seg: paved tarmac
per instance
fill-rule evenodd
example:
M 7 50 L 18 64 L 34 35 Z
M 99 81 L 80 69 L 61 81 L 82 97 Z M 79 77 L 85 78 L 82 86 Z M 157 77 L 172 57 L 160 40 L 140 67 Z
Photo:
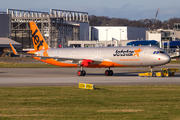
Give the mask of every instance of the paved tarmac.
M 100 85 L 166 85 L 170 84 L 175 85 L 180 85 L 180 72 L 176 73 L 174 77 L 139 77 L 138 74 L 140 72 L 145 72 L 150 69 L 148 67 L 144 67 L 142 68 L 138 67 L 136 68 L 113 68 L 111 69 L 115 72 L 113 76 L 105 76 L 104 73 L 106 69 L 104 68 L 94 68 L 96 69 L 87 68 L 85 69 L 87 73 L 86 77 L 82 76 L 77 76 L 77 70 L 79 70 L 79 67 L 78 69 L 74 68 L 0 68 L 0 87 L 16 87 L 37 86 L 71 86 L 78 85 L 78 83 L 91 83 L 99 86 Z M 167 65 L 155 67 L 154 70 L 161 70 L 159 69 L 163 67 L 170 68 L 175 68 L 175 67 L 180 69 L 180 64 L 167 64 Z

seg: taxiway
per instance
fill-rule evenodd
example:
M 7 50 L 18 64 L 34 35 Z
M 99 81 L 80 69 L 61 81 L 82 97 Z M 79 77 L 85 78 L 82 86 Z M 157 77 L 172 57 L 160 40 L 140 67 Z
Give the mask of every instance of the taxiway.
M 174 77 L 139 77 L 138 74 L 140 72 L 145 72 L 150 69 L 146 67 L 142 68 L 138 67 L 136 68 L 113 68 L 111 69 L 115 72 L 113 76 L 105 76 L 104 74 L 105 68 L 87 69 L 85 69 L 87 73 L 86 77 L 82 76 L 77 76 L 77 70 L 79 69 L 73 68 L 0 68 L 0 87 L 15 87 L 36 86 L 68 86 L 79 85 L 77 84 L 81 82 L 84 83 L 89 83 L 97 85 L 160 85 L 175 84 L 180 85 L 180 73 L 178 72 L 176 73 Z M 163 67 L 170 68 L 179 68 L 180 70 L 180 65 L 178 64 L 167 64 L 167 65 L 155 67 L 154 70 L 161 70 L 159 69 Z

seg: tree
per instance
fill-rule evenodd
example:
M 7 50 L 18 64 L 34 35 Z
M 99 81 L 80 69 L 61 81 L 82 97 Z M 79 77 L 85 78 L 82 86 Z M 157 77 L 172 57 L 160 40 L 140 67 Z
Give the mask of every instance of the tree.
M 163 29 L 173 29 L 174 27 L 174 23 L 178 23 L 180 22 L 180 18 L 171 18 L 167 21 L 163 21 L 163 22 L 159 20 L 151 19 L 147 19 L 135 20 L 131 20 L 124 18 L 110 18 L 106 16 L 100 16 L 90 15 L 89 18 L 89 22 L 91 26 L 121 26 L 138 27 L 154 29 L 162 28 Z

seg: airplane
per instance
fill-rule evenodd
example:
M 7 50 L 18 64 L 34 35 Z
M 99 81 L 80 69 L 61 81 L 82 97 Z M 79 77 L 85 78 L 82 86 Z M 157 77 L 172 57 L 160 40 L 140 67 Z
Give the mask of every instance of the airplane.
M 34 47 L 34 50 L 27 52 L 27 54 L 37 60 L 50 64 L 63 67 L 79 67 L 81 68 L 77 73 L 78 76 L 86 76 L 86 71 L 82 68 L 109 68 L 108 70 L 105 71 L 105 75 L 108 76 L 112 76 L 113 72 L 110 68 L 117 67 L 126 67 L 145 66 L 149 66 L 151 67 L 151 71 L 153 71 L 153 67 L 156 66 L 163 65 L 169 63 L 171 59 L 169 55 L 162 49 L 158 47 L 152 46 L 133 46 L 111 47 L 103 47 L 81 48 L 50 48 L 44 39 L 37 26 L 35 22 L 31 21 L 33 22 L 29 22 L 30 28 L 32 32 L 32 39 Z M 16 56 L 18 54 L 12 45 L 10 44 L 11 47 L 13 51 Z

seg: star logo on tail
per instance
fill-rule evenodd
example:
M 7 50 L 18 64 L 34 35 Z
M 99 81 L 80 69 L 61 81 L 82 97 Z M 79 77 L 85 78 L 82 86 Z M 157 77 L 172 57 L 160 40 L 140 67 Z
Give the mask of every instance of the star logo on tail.
M 133 58 L 136 54 L 139 58 L 139 53 L 142 51 L 140 47 L 138 50 L 134 50 L 135 54 L 134 52 Z

